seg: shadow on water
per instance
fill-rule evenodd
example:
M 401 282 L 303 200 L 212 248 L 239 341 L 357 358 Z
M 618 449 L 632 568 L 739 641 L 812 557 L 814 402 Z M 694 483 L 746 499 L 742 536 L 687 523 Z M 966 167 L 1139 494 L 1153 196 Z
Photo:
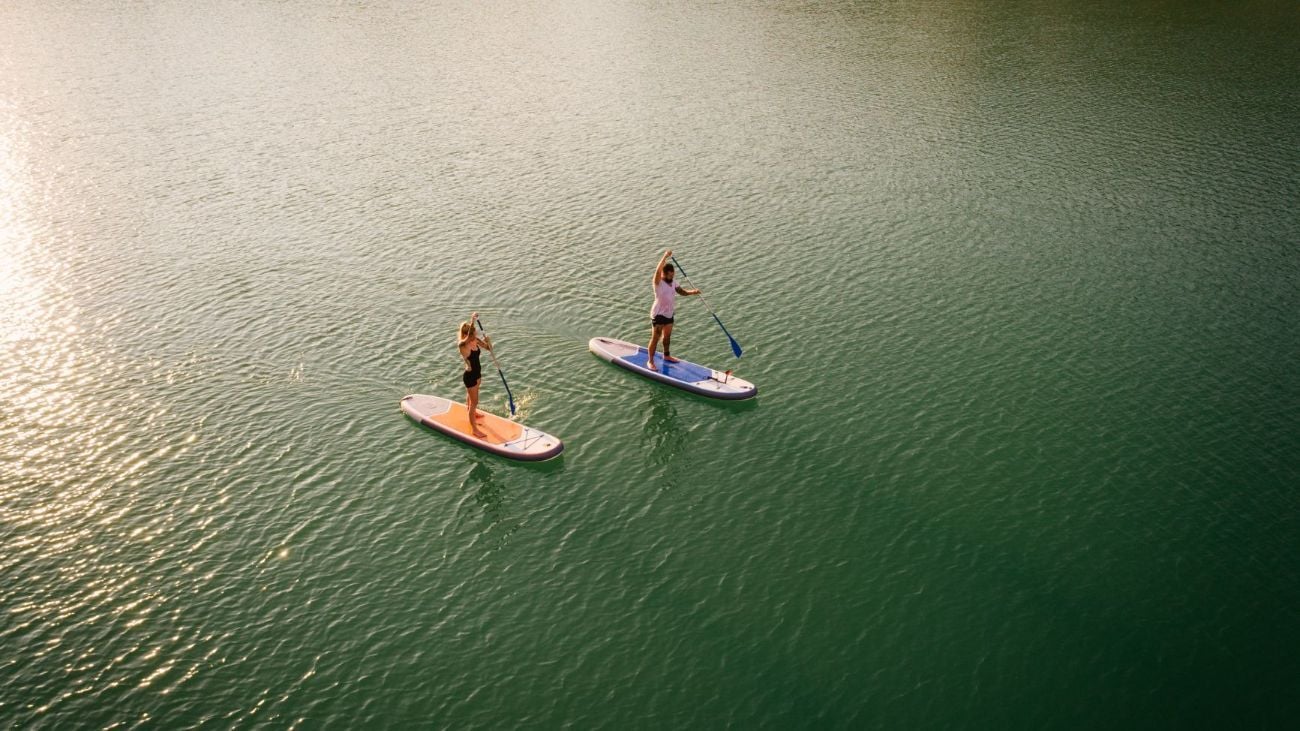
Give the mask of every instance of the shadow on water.
M 541 474 L 552 474 L 563 470 L 567 452 L 571 445 L 565 441 L 565 450 L 555 457 L 544 461 L 519 461 L 502 459 L 501 462 L 525 471 Z
M 746 412 L 758 408 L 760 396 L 742 400 L 732 400 L 708 398 L 694 395 L 686 392 L 682 392 L 683 395 L 701 403 L 710 408 L 722 411 L 736 413 Z

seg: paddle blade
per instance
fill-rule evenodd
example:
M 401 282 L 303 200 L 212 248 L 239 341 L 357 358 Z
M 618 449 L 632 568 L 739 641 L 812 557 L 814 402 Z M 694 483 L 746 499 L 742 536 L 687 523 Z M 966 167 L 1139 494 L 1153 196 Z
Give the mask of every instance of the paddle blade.
M 734 355 L 738 358 L 742 356 L 742 351 L 741 347 L 738 343 L 725 327 L 717 316 L 716 314 L 711 313 L 715 321 L 719 326 L 727 337 Z

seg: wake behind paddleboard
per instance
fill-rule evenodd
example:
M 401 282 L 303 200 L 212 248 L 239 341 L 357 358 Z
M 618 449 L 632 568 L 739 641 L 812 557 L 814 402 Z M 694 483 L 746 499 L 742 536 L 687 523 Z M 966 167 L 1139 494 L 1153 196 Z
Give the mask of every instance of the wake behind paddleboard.
M 480 438 L 474 435 L 470 426 L 465 405 L 433 395 L 406 395 L 400 402 L 401 409 L 407 416 L 423 425 L 441 432 L 470 445 L 507 458 L 528 461 L 541 461 L 557 456 L 563 451 L 563 443 L 556 437 L 498 416 L 478 410 L 482 418 L 478 428 L 488 436 Z
M 624 341 L 609 338 L 597 337 L 589 340 L 589 349 L 597 356 L 648 378 L 698 394 L 714 398 L 734 400 L 753 398 L 757 392 L 756 386 L 748 381 L 687 361 L 665 362 L 660 352 L 655 354 L 656 370 L 647 369 L 647 351 L 645 347 Z

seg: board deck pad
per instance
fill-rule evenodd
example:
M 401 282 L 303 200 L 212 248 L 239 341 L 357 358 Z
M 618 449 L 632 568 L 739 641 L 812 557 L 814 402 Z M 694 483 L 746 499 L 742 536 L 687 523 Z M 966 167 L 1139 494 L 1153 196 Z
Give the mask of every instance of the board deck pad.
M 524 430 L 520 424 L 489 413 L 479 410 L 479 430 L 489 435 L 483 440 L 493 444 L 505 444 L 519 438 Z M 434 421 L 463 434 L 473 436 L 467 413 L 467 407 L 459 403 L 452 403 L 447 411 L 439 415 L 427 417 L 430 421 Z
M 554 436 L 503 417 L 479 410 L 478 428 L 486 436 L 480 437 L 473 434 L 465 405 L 435 396 L 417 394 L 404 397 L 400 402 L 401 410 L 408 416 L 424 425 L 476 447 L 508 458 L 531 461 L 548 459 L 563 452 L 563 442 Z
M 661 374 L 683 382 L 695 382 L 707 380 L 712 377 L 712 370 L 696 364 L 683 361 L 675 362 L 666 362 L 661 353 L 655 352 L 655 366 L 659 369 Z M 646 348 L 640 348 L 637 353 L 621 358 L 626 361 L 643 368 L 647 366 L 647 352 Z
M 735 400 L 753 398 L 757 392 L 757 387 L 752 383 L 727 372 L 714 370 L 706 366 L 684 360 L 676 362 L 665 362 L 661 353 L 654 353 L 656 370 L 647 369 L 647 348 L 634 343 L 606 337 L 595 337 L 590 340 L 588 345 L 591 352 L 604 360 L 652 380 L 711 398 Z

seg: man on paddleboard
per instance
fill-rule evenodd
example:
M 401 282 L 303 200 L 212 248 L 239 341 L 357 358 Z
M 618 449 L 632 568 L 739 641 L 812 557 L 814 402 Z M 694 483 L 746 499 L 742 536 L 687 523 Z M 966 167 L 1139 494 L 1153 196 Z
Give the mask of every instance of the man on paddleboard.
M 702 294 L 699 289 L 686 289 L 674 283 L 675 268 L 669 261 L 672 255 L 672 250 L 666 250 L 655 269 L 653 280 L 654 302 L 651 312 L 652 326 L 652 335 L 648 349 L 647 360 L 647 369 L 657 370 L 654 357 L 656 349 L 661 338 L 663 343 L 663 358 L 665 362 L 678 362 L 670 354 L 670 339 L 673 327 L 676 295 L 691 296 Z

